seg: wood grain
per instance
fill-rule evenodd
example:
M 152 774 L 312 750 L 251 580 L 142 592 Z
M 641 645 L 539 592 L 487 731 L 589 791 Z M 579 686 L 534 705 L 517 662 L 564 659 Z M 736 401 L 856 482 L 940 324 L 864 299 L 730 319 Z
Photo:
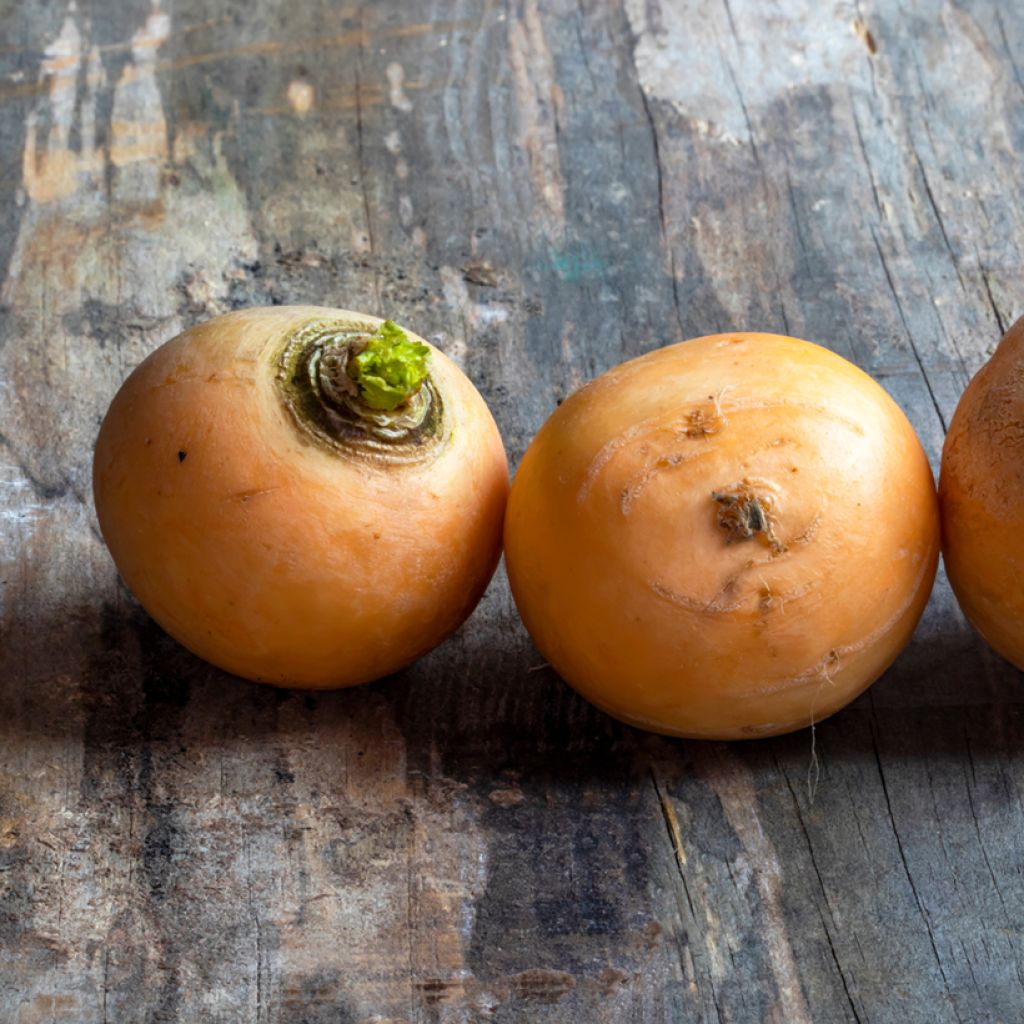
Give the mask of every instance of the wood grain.
M 88 467 L 98 423 L 117 386 L 143 354 L 196 320 L 239 305 L 320 301 L 404 319 L 460 361 L 491 403 L 515 462 L 551 408 L 577 385 L 623 359 L 684 337 L 742 327 L 791 333 L 824 343 L 873 373 L 906 409 L 934 462 L 961 389 L 1020 310 L 1024 121 L 1024 9 L 994 0 L 785 0 L 546 0 L 279 4 L 271 0 L 81 0 L 71 6 L 0 1 L 0 1018 L 18 1023 L 167 1021 L 364 1024 L 486 1022 L 922 1022 L 1016 1022 L 1024 1006 L 1024 737 L 1019 678 L 968 630 L 943 579 L 911 647 L 867 696 L 813 732 L 742 745 L 670 742 L 624 728 L 589 708 L 538 662 L 500 577 L 459 635 L 399 677 L 347 692 L 311 696 L 245 685 L 199 662 L 163 635 L 120 586 L 94 524 Z

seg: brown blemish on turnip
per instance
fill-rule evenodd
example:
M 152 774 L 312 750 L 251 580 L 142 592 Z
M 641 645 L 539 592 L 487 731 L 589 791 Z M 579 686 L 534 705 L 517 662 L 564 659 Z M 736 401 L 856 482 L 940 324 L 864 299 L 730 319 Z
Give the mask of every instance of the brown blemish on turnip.
M 713 491 L 710 497 L 718 505 L 717 516 L 717 525 L 727 531 L 729 544 L 755 538 L 762 539 L 776 554 L 785 551 L 787 547 L 776 537 L 774 520 L 771 513 L 772 503 L 771 497 L 755 494 L 748 481 L 744 481 L 725 489 Z
M 730 389 L 731 385 L 727 385 L 717 395 L 709 395 L 706 401 L 710 403 L 710 408 L 702 406 L 697 407 L 687 414 L 684 435 L 691 438 L 701 438 L 720 432 L 728 423 L 722 411 L 721 402 L 723 395 Z
M 698 408 L 687 414 L 687 425 L 684 432 L 686 436 L 692 438 L 705 437 L 719 432 L 725 424 L 722 417 L 713 413 L 709 415 L 703 408 Z

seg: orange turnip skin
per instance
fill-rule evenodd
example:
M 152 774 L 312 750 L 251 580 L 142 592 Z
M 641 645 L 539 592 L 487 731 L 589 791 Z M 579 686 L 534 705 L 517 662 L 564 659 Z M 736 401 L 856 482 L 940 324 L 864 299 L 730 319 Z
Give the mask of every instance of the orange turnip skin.
M 975 375 L 962 396 L 948 430 L 943 452 L 939 487 L 944 559 L 947 575 L 964 613 L 995 650 L 1019 668 L 1024 668 L 1024 440 L 1024 318 L 1011 326 L 988 363 Z
M 235 674 L 277 685 L 329 688 L 353 685 L 392 673 L 435 646 L 467 617 L 485 589 L 499 558 L 509 470 L 498 430 L 481 396 L 458 368 L 436 349 L 430 354 L 430 378 L 443 400 L 443 430 L 435 441 L 399 459 L 330 449 L 301 428 L 274 383 L 283 337 L 308 321 L 336 318 L 375 330 L 381 321 L 358 313 L 314 307 L 279 307 L 235 312 L 196 326 L 157 349 L 133 372 L 116 396 L 102 425 L 94 460 L 94 492 L 101 530 L 123 579 L 151 616 L 188 649 Z
M 788 337 L 744 333 L 705 337 L 658 350 L 606 373 L 562 404 L 533 440 L 515 477 L 506 516 L 505 553 L 512 590 L 523 619 L 543 655 L 584 697 L 625 722 L 670 735 L 722 739 L 775 735 L 813 724 L 843 707 L 879 676 L 907 643 L 929 597 L 940 547 L 935 485 L 927 459 L 910 424 L 893 400 L 865 373 L 825 348 Z M 728 492 L 758 495 L 768 527 L 746 536 L 728 520 Z

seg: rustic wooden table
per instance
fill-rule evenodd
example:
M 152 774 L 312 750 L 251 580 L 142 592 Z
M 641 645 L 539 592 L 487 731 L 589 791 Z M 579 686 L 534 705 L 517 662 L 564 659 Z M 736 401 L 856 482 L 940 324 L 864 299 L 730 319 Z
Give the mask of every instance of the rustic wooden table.
M 1024 1020 L 1024 737 L 1020 678 L 971 634 L 941 577 L 915 642 L 867 696 L 817 729 L 815 774 L 811 733 L 734 745 L 668 741 L 628 729 L 595 712 L 539 663 L 500 576 L 460 634 L 401 676 L 343 693 L 308 695 L 244 684 L 196 660 L 155 627 L 120 585 L 96 528 L 90 494 L 90 454 L 102 411 L 133 363 L 185 325 L 231 307 L 308 301 L 378 311 L 411 324 L 459 360 L 492 404 L 514 462 L 558 399 L 619 360 L 687 336 L 751 326 L 823 341 L 874 374 L 908 411 L 934 463 L 961 390 L 1019 309 L 1024 208 L 1024 8 L 1001 0 L 430 0 L 349 5 L 331 0 L 0 1 L 0 45 L 0 557 L 0 1018 L 5 1022 L 567 1022 L 926 1023 Z

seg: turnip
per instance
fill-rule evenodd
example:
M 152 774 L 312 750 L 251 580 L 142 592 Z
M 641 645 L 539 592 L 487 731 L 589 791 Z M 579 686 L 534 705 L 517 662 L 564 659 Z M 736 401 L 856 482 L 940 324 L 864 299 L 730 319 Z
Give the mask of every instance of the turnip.
M 596 705 L 630 723 L 670 735 L 726 739 L 779 734 L 818 722 L 852 700 L 882 673 L 908 641 L 929 597 L 940 544 L 936 492 L 928 460 L 909 421 L 883 389 L 857 367 L 822 347 L 783 336 L 739 333 L 701 338 L 659 350 L 611 370 L 561 404 L 538 433 L 515 475 L 506 520 L 505 557 L 515 601 L 540 651 L 562 676 Z
M 497 566 L 508 483 L 508 466 L 497 428 L 479 392 L 448 358 L 408 330 L 359 313 L 313 306 L 242 310 L 202 323 L 158 348 L 132 373 L 111 404 L 97 441 L 93 485 L 101 530 L 123 579 L 149 613 L 188 649 L 235 674 L 269 683 L 307 687 L 344 687 L 390 674 L 435 646 L 469 616 Z

